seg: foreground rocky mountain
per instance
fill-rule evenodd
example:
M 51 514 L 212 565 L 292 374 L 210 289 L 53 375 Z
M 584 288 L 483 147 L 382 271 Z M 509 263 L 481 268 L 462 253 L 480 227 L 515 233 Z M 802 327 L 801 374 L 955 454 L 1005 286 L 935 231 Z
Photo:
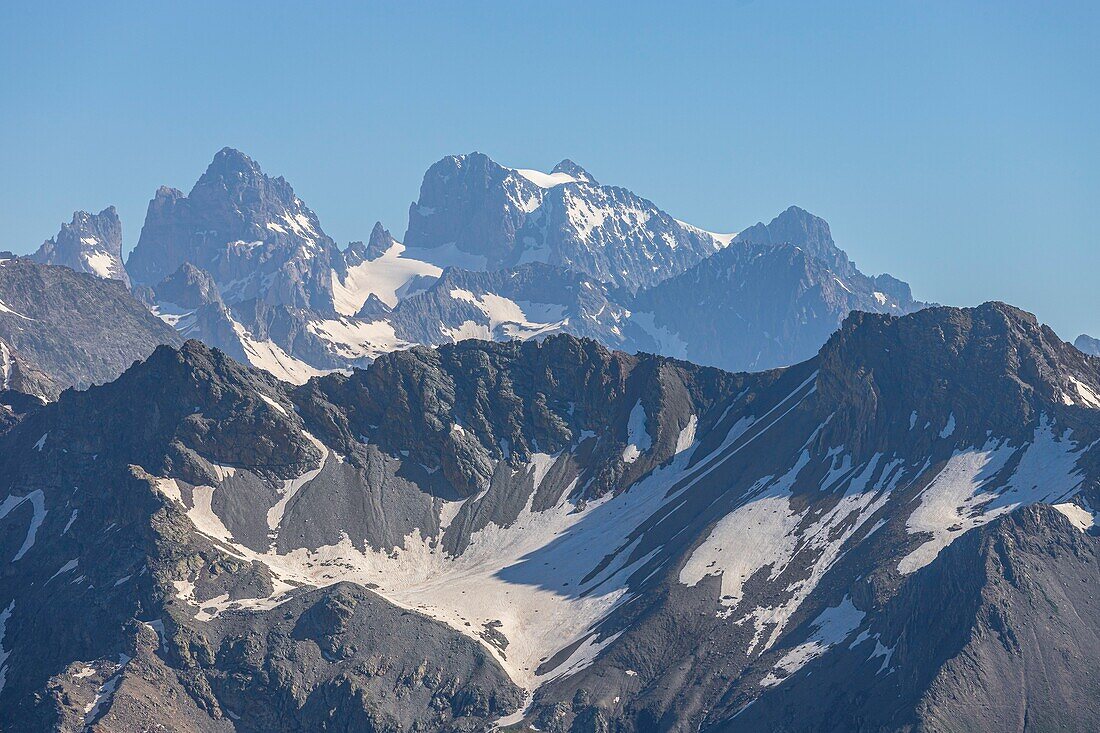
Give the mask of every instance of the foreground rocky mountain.
M 113 380 L 136 361 L 145 359 L 160 344 L 179 345 L 182 341 L 178 334 L 131 297 L 121 281 L 73 271 L 68 267 L 38 264 L 26 258 L 0 258 L 0 389 L 8 389 L 52 400 L 65 387 L 83 388 Z
M 921 308 L 905 284 L 889 276 L 866 277 L 834 243 L 826 222 L 794 206 L 767 225 L 760 223 L 735 236 L 709 233 L 682 222 L 626 189 L 601 185 L 578 164 L 564 160 L 550 173 L 505 167 L 478 153 L 445 158 L 428 169 L 402 243 L 378 222 L 366 243 L 354 242 L 342 251 L 323 232 L 319 221 L 282 178 L 270 178 L 248 156 L 229 148 L 221 150 L 188 195 L 163 187 L 151 203 L 140 241 L 129 260 L 140 297 L 181 332 L 295 384 L 333 370 L 367 365 L 379 355 L 416 344 L 438 345 L 475 337 L 497 340 L 541 338 L 559 332 L 594 338 L 612 348 L 660 353 L 736 371 L 788 365 L 811 357 L 852 309 L 901 314 Z M 198 299 L 180 293 L 180 282 L 202 282 Z M 718 324 L 734 324 L 719 335 Z
M 0 553 L 9 558 L 0 593 L 0 712 L 11 730 L 145 730 L 154 724 L 180 731 L 464 730 L 533 725 L 543 730 L 1052 729 L 1066 722 L 1089 729 L 1100 721 L 1087 681 L 1100 673 L 1091 644 L 1098 618 L 1088 588 L 1097 576 L 1094 508 L 1099 505 L 1100 365 L 1010 305 L 988 304 L 975 309 L 932 308 L 907 316 L 854 313 L 814 358 L 787 369 L 738 375 L 655 356 L 622 354 L 567 335 L 500 344 L 477 341 L 382 355 L 367 370 L 328 375 L 294 388 L 194 342 L 160 350 L 113 382 L 36 409 L 0 438 Z

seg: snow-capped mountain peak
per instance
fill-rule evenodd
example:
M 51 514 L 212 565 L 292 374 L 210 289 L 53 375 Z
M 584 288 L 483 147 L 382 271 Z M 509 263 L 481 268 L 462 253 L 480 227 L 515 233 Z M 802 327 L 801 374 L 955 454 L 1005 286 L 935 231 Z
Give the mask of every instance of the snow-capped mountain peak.
M 129 285 L 129 279 L 122 261 L 122 236 L 121 223 L 114 207 L 110 206 L 96 215 L 82 210 L 75 212 L 71 222 L 63 225 L 55 237 L 43 243 L 39 249 L 29 257 L 35 261 L 44 264 L 62 265 L 79 272 L 87 272 L 105 279 L 115 279 Z

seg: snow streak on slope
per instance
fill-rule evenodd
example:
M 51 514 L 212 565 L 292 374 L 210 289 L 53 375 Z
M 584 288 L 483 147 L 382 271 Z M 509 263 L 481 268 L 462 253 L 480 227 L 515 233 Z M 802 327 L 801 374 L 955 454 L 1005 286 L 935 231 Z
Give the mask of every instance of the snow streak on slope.
M 442 273 L 442 269 L 433 264 L 405 256 L 405 246 L 396 242 L 379 257 L 348 268 L 347 276 L 341 281 L 338 272 L 332 272 L 332 284 L 335 307 L 340 315 L 351 316 L 358 312 L 372 293 L 392 309 L 405 294 L 404 290 L 417 276 L 436 278 Z
M 628 534 L 665 504 L 670 486 L 683 475 L 689 450 L 615 498 L 608 495 L 580 507 L 568 499 L 572 485 L 557 505 L 544 511 L 532 511 L 533 496 L 557 456 L 535 455 L 524 471 L 533 477 L 534 489 L 516 521 L 506 528 L 492 524 L 474 533 L 468 547 L 458 556 L 447 555 L 436 537 L 426 537 L 418 529 L 409 534 L 399 548 L 389 552 L 364 551 L 362 538 L 345 537 L 340 543 L 312 550 L 300 549 L 281 555 L 272 550 L 260 554 L 238 543 L 212 508 L 216 487 L 196 487 L 193 506 L 187 507 L 173 479 L 158 479 L 159 490 L 184 508 L 198 531 L 227 544 L 241 558 L 265 563 L 277 578 L 277 591 L 271 598 L 232 602 L 226 597 L 204 602 L 195 617 L 203 621 L 229 609 L 269 608 L 283 601 L 292 584 L 323 586 L 345 580 L 369 586 L 392 602 L 438 619 L 489 648 L 516 683 L 530 690 L 557 676 L 574 672 L 588 664 L 611 639 L 599 637 L 594 626 L 629 596 L 625 581 L 631 569 L 648 558 L 640 558 L 627 568 L 623 564 L 629 555 Z M 582 641 L 558 668 L 536 672 L 539 665 L 560 650 Z M 439 513 L 444 529 L 464 502 L 443 502 Z M 587 582 L 581 582 L 603 559 L 625 547 L 616 560 Z M 192 604 L 193 581 L 177 581 L 180 600 Z M 509 640 L 504 652 L 488 639 L 491 627 Z M 288 485 L 298 492 L 320 471 L 319 467 Z M 278 519 L 278 509 L 271 510 L 268 520 Z
M 231 313 L 226 309 L 225 314 L 230 320 L 234 331 L 244 351 L 249 364 L 267 371 L 279 379 L 296 384 L 301 384 L 313 377 L 325 373 L 304 362 L 291 356 L 271 340 L 261 340 L 254 338 L 243 325 L 232 319 Z
M 1047 417 L 1043 415 L 1031 442 L 1021 447 L 1014 447 L 1005 440 L 992 438 L 981 448 L 974 447 L 958 451 L 948 460 L 947 464 L 920 495 L 920 504 L 909 517 L 906 528 L 912 533 L 927 533 L 932 537 L 901 560 L 897 569 L 903 573 L 910 573 L 928 564 L 959 535 L 1025 504 L 1064 502 L 1075 494 L 1083 481 L 1083 474 L 1075 467 L 1082 450 L 1067 433 L 1058 437 Z M 1013 458 L 1018 458 L 1018 463 L 1007 480 L 997 480 Z
M 777 677 L 773 671 L 760 681 L 760 685 L 765 687 L 780 684 L 787 677 L 796 672 L 809 662 L 825 653 L 828 649 L 844 640 L 860 626 L 865 614 L 854 606 L 849 597 L 845 597 L 839 606 L 826 609 L 810 624 L 815 629 L 806 641 L 785 654 L 775 665 L 775 669 L 784 673 L 783 677 Z
M 525 340 L 559 331 L 569 323 L 560 305 L 526 302 L 519 302 L 491 293 L 477 295 L 467 290 L 455 288 L 448 292 L 451 298 L 473 304 L 489 323 L 485 324 L 469 319 L 454 329 L 440 325 L 441 333 L 456 342 L 470 338 L 489 340 L 497 338 Z
M 517 173 L 540 188 L 548 189 L 560 185 L 568 183 L 576 183 L 577 179 L 570 175 L 562 172 L 548 174 L 540 171 L 528 169 L 512 169 Z
M 373 359 L 385 353 L 412 345 L 397 337 L 393 326 L 385 321 L 370 322 L 362 320 L 341 318 L 317 320 L 307 322 L 306 327 L 312 333 L 330 344 L 334 353 L 340 357 L 348 360 Z

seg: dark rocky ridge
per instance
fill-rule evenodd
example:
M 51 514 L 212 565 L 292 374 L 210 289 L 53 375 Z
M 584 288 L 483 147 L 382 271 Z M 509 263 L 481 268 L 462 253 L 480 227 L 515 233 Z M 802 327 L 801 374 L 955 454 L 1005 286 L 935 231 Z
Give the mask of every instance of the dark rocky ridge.
M 873 728 L 898 731 L 957 719 L 964 728 L 1000 727 L 1007 720 L 959 708 L 976 679 L 985 710 L 1019 711 L 1025 699 L 1036 730 L 1061 719 L 1048 700 L 1088 705 L 1074 686 L 1095 655 L 1071 656 L 1060 625 L 1098 622 L 1083 579 L 1095 574 L 1095 538 L 1046 509 L 1020 509 L 957 536 L 915 572 L 898 565 L 936 533 L 907 528 L 945 467 L 976 445 L 1009 452 L 982 480 L 992 499 L 960 510 L 980 514 L 1003 493 L 1022 491 L 1021 502 L 1073 500 L 1075 522 L 1100 503 L 1100 456 L 1084 448 L 1100 437 L 1100 411 L 1083 403 L 1100 385 L 1098 367 L 1024 312 L 994 302 L 975 309 L 934 308 L 906 317 L 854 314 L 813 360 L 789 369 L 739 376 L 653 356 L 628 356 L 564 335 L 527 343 L 474 343 L 388 354 L 363 371 L 326 376 L 293 389 L 191 341 L 179 351 L 163 348 L 115 381 L 33 411 L 0 439 L 0 490 L 25 499 L 0 511 L 0 555 L 17 556 L 34 521 L 36 539 L 0 584 L 0 610 L 13 603 L 3 643 L 10 669 L 0 708 L 21 730 L 70 729 L 93 721 L 125 732 L 170 718 L 179 730 L 306 730 L 321 728 L 476 730 L 519 707 L 522 695 L 503 672 L 532 640 L 508 620 L 509 600 L 499 596 L 500 621 L 479 618 L 470 632 L 389 605 L 390 577 L 372 590 L 338 581 L 342 561 L 329 560 L 330 584 L 293 590 L 275 606 L 266 603 L 286 569 L 255 558 L 272 544 L 280 558 L 347 538 L 372 557 L 398 556 L 414 528 L 455 561 L 478 550 L 486 529 L 503 544 L 541 531 L 530 520 L 568 502 L 570 523 L 497 571 L 513 594 L 539 587 L 575 613 L 616 583 L 630 599 L 595 617 L 591 629 L 539 661 L 542 679 L 524 721 L 553 731 Z M 799 669 L 784 661 L 813 635 L 816 621 L 839 607 L 858 618 Z M 266 519 L 287 480 L 317 471 L 290 499 L 273 534 Z M 201 496 L 232 535 L 222 539 L 195 531 Z M 585 639 L 604 645 L 590 663 L 555 677 Z M 545 571 L 560 543 L 580 569 Z M 112 679 L 113 689 L 90 722 L 80 711 Z M 1030 479 L 1030 445 L 1048 445 L 1037 480 Z M 1073 474 L 1058 468 L 1061 453 L 1072 435 Z M 745 563 L 730 565 L 715 549 L 713 537 Z M 889 649 L 895 671 L 882 670 L 876 642 Z M 753 520 L 724 535 L 723 523 L 746 513 Z M 790 513 L 789 523 L 773 533 L 766 517 Z M 528 469 L 540 454 L 548 461 L 541 481 Z M 949 598 L 949 624 L 928 625 Z M 696 437 L 687 451 L 678 444 L 692 423 Z M 769 548 L 760 565 L 751 564 L 755 546 Z M 144 621 L 164 630 L 160 649 Z M 441 504 L 466 498 L 446 519 Z M 157 485 L 174 478 L 178 500 Z

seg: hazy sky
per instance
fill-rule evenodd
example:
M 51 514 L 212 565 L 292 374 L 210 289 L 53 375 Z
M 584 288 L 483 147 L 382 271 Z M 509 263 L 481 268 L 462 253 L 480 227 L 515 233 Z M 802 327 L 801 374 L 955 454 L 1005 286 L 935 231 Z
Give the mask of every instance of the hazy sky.
M 919 298 L 963 306 L 999 298 L 1033 311 L 1069 339 L 1084 330 L 1100 336 L 1100 87 L 1097 56 L 1098 3 L 877 2 L 859 3 L 438 3 L 350 4 L 146 3 L 5 3 L 0 12 L 0 249 L 30 252 L 79 209 L 120 208 L 127 250 L 136 243 L 148 200 L 162 183 L 188 191 L 218 149 L 229 144 L 251 154 L 268 173 L 285 176 L 338 242 L 366 238 L 375 219 L 401 237 L 424 170 L 443 155 L 480 150 L 506 165 L 547 169 L 568 156 L 603 182 L 626 186 L 680 218 L 713 231 L 735 231 L 797 203 L 829 220 L 838 243 L 869 273 L 887 271 L 910 282 Z

